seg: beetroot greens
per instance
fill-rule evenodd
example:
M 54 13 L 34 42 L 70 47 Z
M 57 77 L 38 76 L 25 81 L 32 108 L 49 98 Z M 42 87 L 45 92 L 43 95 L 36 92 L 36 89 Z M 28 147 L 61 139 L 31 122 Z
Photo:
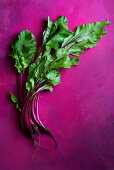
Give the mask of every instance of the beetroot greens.
M 35 37 L 30 31 L 26 30 L 22 31 L 18 36 L 17 40 L 13 44 L 9 56 L 12 56 L 15 60 L 15 66 L 19 74 L 19 95 L 17 99 L 10 91 L 11 96 L 11 100 L 15 103 L 18 110 L 21 123 L 23 130 L 29 134 L 29 136 L 36 146 L 40 146 L 40 132 L 43 131 L 49 135 L 53 139 L 57 146 L 57 143 L 49 128 L 42 123 L 39 117 L 38 101 L 39 97 L 39 93 L 44 90 L 49 90 L 51 93 L 53 90 L 52 85 L 56 86 L 61 83 L 60 78 L 61 74 L 60 69 L 63 68 L 70 68 L 71 66 L 75 66 L 79 64 L 79 60 L 77 56 L 81 55 L 84 50 L 94 47 L 98 44 L 99 40 L 103 35 L 107 33 L 104 29 L 104 25 L 105 26 L 111 23 L 108 21 L 100 22 L 96 22 L 91 24 L 87 24 L 80 26 L 79 25 L 74 33 L 68 29 L 67 17 L 63 16 L 54 22 L 50 21 L 49 16 L 47 19 L 47 27 L 43 34 L 43 39 L 42 46 L 37 48 L 36 43 Z M 25 76 L 25 71 L 28 67 L 28 76 L 26 82 L 22 81 Z M 34 134 L 37 133 L 38 139 L 36 141 Z M 70 55 L 76 56 L 72 58 Z M 25 90 L 23 90 L 23 83 L 24 87 Z

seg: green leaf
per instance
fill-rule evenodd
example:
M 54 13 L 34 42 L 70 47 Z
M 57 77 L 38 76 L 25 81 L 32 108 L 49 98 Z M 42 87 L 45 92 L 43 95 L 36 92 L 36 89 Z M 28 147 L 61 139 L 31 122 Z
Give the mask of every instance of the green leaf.
M 72 57 L 74 58 L 70 58 L 71 62 L 72 67 L 74 65 L 78 65 L 79 64 L 79 60 L 78 57 Z
M 36 52 L 36 43 L 35 38 L 31 32 L 27 30 L 25 30 L 21 32 L 20 33 L 18 36 L 18 38 L 12 46 L 12 50 L 10 54 L 9 55 L 13 57 L 15 60 L 15 65 L 19 73 L 23 73 L 25 68 L 29 66 L 29 64 L 33 62 L 34 60 L 34 59 Z
M 59 58 L 66 57 L 64 56 L 69 56 L 69 54 L 68 50 L 67 50 L 63 48 L 59 48 L 56 52 L 55 55 Z
M 19 104 L 16 104 L 16 108 L 19 109 L 20 112 L 21 110 L 19 106 Z
M 60 83 L 61 83 L 60 78 L 61 73 L 59 71 L 53 70 L 51 71 L 46 75 L 47 79 L 48 82 L 56 86 L 57 85 Z
M 26 83 L 26 89 L 28 90 L 28 94 L 33 89 L 43 77 L 44 81 L 49 83 L 49 79 L 51 84 L 55 84 L 55 85 L 59 83 L 59 81 L 56 82 L 57 78 L 53 80 L 50 78 L 50 75 L 57 76 L 56 74 L 57 72 L 56 71 L 62 68 L 69 68 L 74 65 L 78 65 L 80 60 L 76 57 L 73 58 L 69 57 L 69 54 L 79 56 L 82 52 L 88 48 L 92 48 L 94 46 L 98 43 L 99 37 L 103 36 L 105 32 L 104 30 L 104 26 L 109 23 L 107 22 L 99 22 L 91 24 L 86 24 L 82 26 L 77 27 L 77 29 L 74 33 L 68 30 L 67 19 L 63 16 L 54 22 L 50 21 L 49 16 L 48 19 L 47 30 L 45 30 L 43 34 L 44 36 L 43 42 L 43 46 L 45 46 L 44 50 L 40 55 L 36 62 L 30 65 L 29 70 L 28 79 Z M 51 52 L 52 47 L 53 48 L 55 49 L 55 53 L 53 55 Z M 37 49 L 37 56 L 39 50 L 40 53 L 41 49 L 42 48 L 38 48 L 40 49 Z M 62 49 L 61 47 L 62 44 Z
M 11 96 L 11 100 L 15 103 L 19 103 L 19 99 L 14 96 L 11 92 L 9 92 Z
M 56 51 L 60 46 L 61 48 L 61 45 L 66 37 L 70 35 L 71 33 L 72 35 L 72 31 L 68 30 L 67 19 L 65 16 L 63 16 L 56 21 L 54 23 L 50 21 L 49 16 L 48 19 L 47 30 L 45 30 L 44 34 L 43 32 L 44 36 L 43 40 L 43 45 L 47 44 L 46 45 L 46 50 L 51 50 L 49 49 L 54 48 Z
M 69 56 L 65 56 L 61 58 L 57 58 L 51 65 L 50 68 L 51 70 L 54 69 L 58 69 L 56 70 L 63 68 L 70 68 L 71 66 L 71 61 Z
M 45 51 L 43 55 L 43 58 L 45 63 L 45 67 L 47 67 L 51 62 L 55 60 L 56 57 L 51 55 L 50 52 L 51 51 Z
M 48 71 L 55 69 L 54 70 L 56 69 L 57 70 L 61 68 L 70 68 L 72 64 L 71 63 L 70 57 L 69 56 L 69 52 L 64 49 L 61 48 L 57 50 L 53 58 L 51 56 L 51 63 L 50 61 L 46 68 L 45 70 Z
M 30 81 L 28 80 L 26 83 L 26 88 L 29 93 L 32 89 L 32 86 Z
M 28 78 L 26 84 L 26 88 L 28 91 L 29 92 L 34 89 L 36 81 L 38 80 L 39 70 L 39 65 L 36 63 L 38 62 L 31 64 L 29 68 Z
M 99 40 L 103 35 L 107 33 L 104 29 L 104 25 L 105 26 L 109 24 L 111 23 L 109 21 L 105 21 L 103 22 L 96 22 L 91 24 L 87 24 L 80 26 L 78 26 L 76 32 L 72 33 L 70 36 L 65 38 L 63 43 L 62 46 L 64 48 L 67 50 L 68 50 L 69 54 L 71 54 L 77 56 L 81 55 L 83 51 L 89 48 L 91 48 L 97 45 L 99 41 Z
M 43 78 L 45 67 L 45 57 L 40 55 L 37 61 L 35 62 L 37 63 L 33 63 L 29 66 L 29 70 L 28 77 L 26 84 L 26 88 L 28 91 L 29 92 L 34 89 L 35 86 L 38 82 L 39 81 Z
M 47 28 L 43 33 L 43 37 L 44 35 L 43 40 L 44 45 L 47 41 L 49 37 L 51 30 L 53 26 L 53 22 L 50 21 L 49 16 L 47 18 Z
M 16 97 L 10 92 L 9 91 L 12 102 L 14 102 L 16 104 L 16 108 L 20 110 L 21 110 L 19 106 L 19 99 Z

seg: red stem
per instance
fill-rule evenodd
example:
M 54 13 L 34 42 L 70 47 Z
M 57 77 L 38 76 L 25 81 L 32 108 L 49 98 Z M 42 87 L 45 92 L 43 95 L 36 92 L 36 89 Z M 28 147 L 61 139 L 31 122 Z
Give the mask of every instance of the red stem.
M 40 86 L 44 79 L 41 79 L 37 85 L 25 98 L 22 105 L 23 106 L 27 99 L 32 96 L 32 93 Z
M 71 43 L 77 39 L 88 35 L 92 33 L 92 32 L 96 32 L 95 31 L 91 31 L 91 32 L 84 35 L 78 37 L 72 40 L 64 46 L 61 48 L 64 48 Z
M 41 50 L 38 55 L 34 62 L 35 64 L 38 58 L 45 48 L 46 47 L 42 47 Z
M 22 78 L 23 74 L 21 73 L 19 73 L 19 90 L 20 100 L 20 104 L 22 100 Z

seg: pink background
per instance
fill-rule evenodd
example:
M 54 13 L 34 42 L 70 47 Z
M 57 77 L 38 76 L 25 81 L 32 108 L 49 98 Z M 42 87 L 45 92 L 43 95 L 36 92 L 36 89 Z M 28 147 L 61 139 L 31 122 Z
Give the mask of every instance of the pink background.
M 114 38 L 114 25 L 113 21 L 114 15 L 114 0 L 1 0 L 0 3 L 0 169 L 3 170 L 81 170 L 114 170 L 114 114 L 113 110 L 114 100 Z M 40 147 L 35 156 L 33 156 L 35 149 L 32 143 L 21 131 L 17 118 L 17 113 L 13 104 L 8 99 L 8 90 L 16 94 L 17 92 L 17 84 L 16 73 L 12 61 L 7 56 L 12 43 L 15 39 L 20 31 L 27 29 L 31 31 L 35 36 L 40 45 L 41 43 L 41 35 L 45 27 L 45 22 L 48 15 L 53 22 L 61 15 L 65 15 L 68 19 L 69 30 L 75 30 L 76 26 L 88 23 L 99 21 L 109 20 L 112 24 L 104 28 L 109 32 L 100 41 L 97 46 L 84 52 L 79 58 L 80 62 L 79 66 L 68 69 L 62 71 L 61 79 L 62 83 L 54 88 L 53 93 L 48 92 L 44 93 L 40 93 L 39 109 L 40 113 L 40 117 L 44 124 L 48 126 L 57 140 L 60 147 L 56 148 L 54 142 L 47 135 L 41 134 L 41 144 L 47 148 Z

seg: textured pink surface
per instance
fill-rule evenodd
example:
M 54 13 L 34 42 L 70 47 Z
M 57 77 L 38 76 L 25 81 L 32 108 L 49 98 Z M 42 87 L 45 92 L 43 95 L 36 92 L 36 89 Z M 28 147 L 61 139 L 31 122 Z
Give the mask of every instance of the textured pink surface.
M 114 2 L 113 0 L 77 0 L 56 0 L 58 1 L 50 0 L 2 0 L 0 3 L 0 169 L 3 170 L 72 170 L 114 170 L 114 115 L 113 111 L 114 95 L 114 90 L 113 86 L 114 82 L 114 46 L 114 39 L 113 20 L 114 16 L 113 12 Z M 45 135 L 41 134 L 41 144 L 47 148 L 40 147 L 33 159 L 32 157 L 35 151 L 35 149 L 32 143 L 22 132 L 19 126 L 17 118 L 17 114 L 13 104 L 8 101 L 8 91 L 11 91 L 16 94 L 17 83 L 16 74 L 11 62 L 7 56 L 11 44 L 15 39 L 18 33 L 23 30 L 28 29 L 35 35 L 38 42 L 41 40 L 41 34 L 44 28 L 47 17 L 49 15 L 52 21 L 56 20 L 60 15 L 65 15 L 68 19 L 69 29 L 74 30 L 76 26 L 97 21 L 102 21 L 107 20 L 111 21 L 111 25 L 107 26 L 106 29 L 108 32 L 100 41 L 98 45 L 92 49 L 86 51 L 79 57 L 80 61 L 79 66 L 62 71 L 61 84 L 54 88 L 53 93 L 48 92 L 40 94 L 39 108 L 41 120 L 50 128 L 60 146 L 56 149 L 52 139 Z

